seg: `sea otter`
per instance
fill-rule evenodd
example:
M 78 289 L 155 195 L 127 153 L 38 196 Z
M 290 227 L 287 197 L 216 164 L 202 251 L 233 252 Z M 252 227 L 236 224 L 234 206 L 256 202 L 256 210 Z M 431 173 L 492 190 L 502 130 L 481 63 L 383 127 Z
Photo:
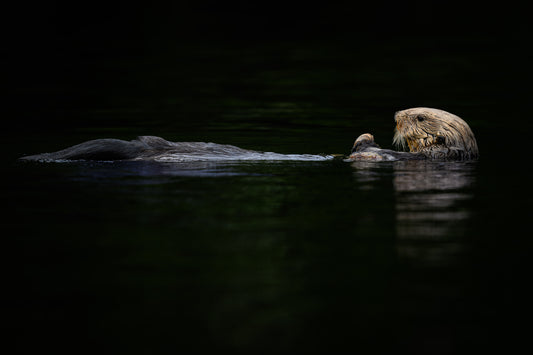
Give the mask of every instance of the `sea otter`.
M 347 161 L 364 160 L 412 160 L 431 159 L 464 160 L 476 159 L 479 155 L 477 143 L 473 133 L 467 123 L 458 116 L 442 110 L 423 107 L 417 107 L 396 112 L 395 116 L 396 128 L 393 140 L 393 144 L 398 148 L 409 149 L 409 152 L 405 152 L 382 149 L 376 144 L 372 135 L 368 133 L 360 135 L 356 140 L 353 146 L 352 151 Z
M 363 160 L 404 160 L 427 159 L 473 159 L 478 157 L 477 143 L 468 125 L 459 117 L 442 110 L 420 107 L 400 111 L 395 114 L 396 128 L 393 143 L 400 148 L 409 148 L 409 152 L 405 152 L 382 149 L 374 142 L 374 137 L 367 133 L 360 136 L 355 142 L 350 155 L 346 161 Z M 145 160 L 168 161 L 214 160 L 318 160 L 334 158 L 331 156 L 322 156 L 303 154 L 295 155 L 258 152 L 228 145 L 198 142 L 171 142 L 159 137 L 151 136 L 141 136 L 131 141 L 115 139 L 98 139 L 85 142 L 56 152 L 27 156 L 20 158 L 27 161 L 88 160 Z

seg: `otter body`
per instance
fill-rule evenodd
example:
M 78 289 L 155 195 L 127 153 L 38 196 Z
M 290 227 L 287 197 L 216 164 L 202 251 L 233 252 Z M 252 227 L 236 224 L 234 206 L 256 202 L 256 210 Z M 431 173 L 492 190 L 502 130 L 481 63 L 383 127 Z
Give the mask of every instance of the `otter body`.
M 476 140 L 469 126 L 459 117 L 442 110 L 421 107 L 398 111 L 395 115 L 396 128 L 393 142 L 395 146 L 410 150 L 407 152 L 382 149 L 376 144 L 372 135 L 367 133 L 360 136 L 355 142 L 350 155 L 346 161 L 365 160 L 383 161 L 404 160 L 439 159 L 459 160 L 474 159 L 479 155 Z M 285 156 L 279 154 L 269 155 L 229 145 L 197 142 L 171 142 L 159 137 L 151 136 L 141 136 L 134 140 L 130 141 L 115 139 L 98 139 L 89 141 L 55 152 L 22 157 L 21 160 L 34 161 L 80 160 L 164 160 L 171 157 L 172 161 L 204 159 L 208 156 L 214 159 L 257 159 L 261 160 L 274 159 L 308 159 L 307 155 L 301 155 L 297 157 Z
M 32 161 L 84 160 L 98 160 L 102 161 L 123 160 L 155 160 L 173 155 L 177 155 L 186 156 L 193 159 L 196 156 L 209 154 L 214 155 L 221 155 L 236 156 L 252 152 L 235 146 L 200 142 L 171 142 L 159 137 L 153 136 L 141 136 L 131 141 L 115 139 L 101 139 L 91 140 L 56 152 L 27 156 L 20 158 L 21 160 Z
M 402 152 L 379 148 L 372 135 L 367 133 L 359 136 L 355 142 L 350 155 L 347 161 L 364 160 L 413 160 L 428 159 L 465 160 L 476 159 L 479 155 L 477 143 L 473 133 L 467 123 L 459 117 L 443 110 L 423 107 L 419 107 L 396 112 L 395 116 L 396 128 L 393 143 L 398 148 L 408 149 L 410 152 Z

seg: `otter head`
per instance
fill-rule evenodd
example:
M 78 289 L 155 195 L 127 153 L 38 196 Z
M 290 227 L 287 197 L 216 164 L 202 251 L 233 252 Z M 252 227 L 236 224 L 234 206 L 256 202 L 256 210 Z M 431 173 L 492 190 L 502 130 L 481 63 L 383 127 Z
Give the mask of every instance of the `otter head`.
M 443 110 L 421 107 L 399 111 L 395 114 L 396 128 L 393 142 L 397 147 L 408 148 L 410 152 L 417 153 L 424 153 L 430 155 L 435 151 L 442 151 L 447 149 L 449 153 L 449 157 L 468 159 L 476 158 L 478 155 L 478 149 L 475 137 L 467 123 L 457 116 Z

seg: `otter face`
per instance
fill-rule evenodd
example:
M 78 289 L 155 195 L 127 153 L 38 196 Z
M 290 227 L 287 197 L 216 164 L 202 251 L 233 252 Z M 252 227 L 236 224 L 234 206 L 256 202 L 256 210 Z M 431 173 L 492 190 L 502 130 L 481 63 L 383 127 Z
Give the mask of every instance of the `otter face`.
M 395 115 L 396 128 L 394 137 L 393 144 L 401 148 L 408 148 L 410 152 L 428 152 L 438 148 L 449 148 L 456 156 L 467 159 L 478 157 L 478 149 L 476 140 L 470 128 L 467 123 L 457 116 L 443 110 L 421 107 L 398 111 Z

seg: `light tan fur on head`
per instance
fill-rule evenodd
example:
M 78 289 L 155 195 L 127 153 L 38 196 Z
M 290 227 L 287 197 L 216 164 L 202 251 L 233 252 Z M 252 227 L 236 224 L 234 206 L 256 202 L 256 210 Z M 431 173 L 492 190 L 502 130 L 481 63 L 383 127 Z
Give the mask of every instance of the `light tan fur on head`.
M 467 159 L 472 159 L 478 156 L 478 149 L 475 137 L 467 123 L 458 116 L 442 110 L 423 107 L 418 107 L 399 111 L 395 115 L 396 127 L 393 144 L 400 148 L 404 149 L 408 148 L 410 152 L 417 153 L 422 153 L 430 157 L 439 157 L 444 154 L 445 157 Z

